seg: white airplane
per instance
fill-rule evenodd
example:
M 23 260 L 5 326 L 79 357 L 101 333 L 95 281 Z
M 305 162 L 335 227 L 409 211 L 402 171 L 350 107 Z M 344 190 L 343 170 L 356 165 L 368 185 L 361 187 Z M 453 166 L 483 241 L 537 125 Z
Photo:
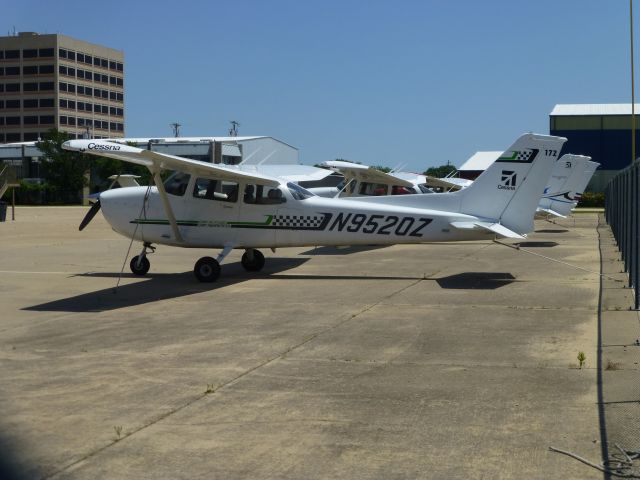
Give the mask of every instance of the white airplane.
M 370 166 L 343 161 L 324 161 L 320 165 L 334 171 L 338 172 L 344 176 L 344 182 L 336 187 L 308 188 L 312 193 L 325 197 L 345 197 L 397 195 L 420 193 L 434 193 L 426 185 L 428 176 L 406 172 L 394 172 L 386 173 Z
M 144 276 L 151 267 L 146 253 L 154 250 L 153 243 L 182 247 L 223 249 L 216 258 L 206 256 L 195 262 L 194 273 L 199 281 L 213 282 L 220 276 L 220 264 L 232 249 L 245 249 L 241 263 L 247 271 L 259 271 L 266 261 L 258 248 L 275 248 L 291 246 L 326 246 L 414 243 L 490 239 L 496 236 L 518 238 L 533 230 L 534 212 L 565 138 L 525 133 L 506 152 L 469 187 L 461 191 L 436 195 L 407 195 L 335 199 L 318 197 L 296 184 L 276 177 L 244 172 L 235 167 L 201 162 L 101 140 L 71 140 L 64 143 L 63 148 L 99 156 L 106 156 L 145 166 L 149 169 L 156 183 L 155 187 L 133 187 L 108 190 L 101 193 L 81 224 L 81 230 L 101 208 L 105 218 L 116 232 L 143 243 L 142 251 L 130 261 L 132 273 Z M 175 170 L 166 181 L 162 182 L 161 171 Z

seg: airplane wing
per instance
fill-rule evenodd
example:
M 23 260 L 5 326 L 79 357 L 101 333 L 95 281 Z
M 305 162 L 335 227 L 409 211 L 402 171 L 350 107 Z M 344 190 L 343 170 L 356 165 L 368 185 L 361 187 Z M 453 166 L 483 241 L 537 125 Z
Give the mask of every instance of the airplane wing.
M 272 177 L 256 173 L 248 173 L 232 167 L 198 161 L 129 146 L 103 140 L 69 140 L 62 145 L 63 149 L 99 156 L 107 157 L 145 166 L 154 174 L 162 170 L 177 170 L 200 177 L 214 177 L 219 179 L 237 182 L 244 182 L 259 183 L 270 186 L 280 185 L 280 181 Z
M 341 161 L 324 161 L 321 165 L 328 167 L 343 174 L 347 180 L 355 178 L 361 181 L 397 186 L 413 187 L 413 183 L 407 180 L 402 179 L 390 174 L 385 173 L 372 167 Z
M 459 190 L 468 186 L 473 182 L 470 180 L 461 179 L 457 178 L 439 178 L 428 176 L 426 176 L 426 183 L 428 187 L 437 187 L 444 188 L 452 190 Z

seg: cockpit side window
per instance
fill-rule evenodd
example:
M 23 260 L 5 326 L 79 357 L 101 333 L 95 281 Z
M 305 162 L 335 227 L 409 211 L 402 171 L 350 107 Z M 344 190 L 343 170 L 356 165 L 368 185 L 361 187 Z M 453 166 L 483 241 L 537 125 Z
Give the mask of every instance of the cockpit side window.
M 275 187 L 270 187 L 265 185 L 255 184 L 246 184 L 244 191 L 243 202 L 249 204 L 274 204 L 285 203 L 286 199 L 279 188 Z
M 164 186 L 166 193 L 178 196 L 182 196 L 185 194 L 190 178 L 190 174 L 182 172 L 175 172 L 164 182 Z

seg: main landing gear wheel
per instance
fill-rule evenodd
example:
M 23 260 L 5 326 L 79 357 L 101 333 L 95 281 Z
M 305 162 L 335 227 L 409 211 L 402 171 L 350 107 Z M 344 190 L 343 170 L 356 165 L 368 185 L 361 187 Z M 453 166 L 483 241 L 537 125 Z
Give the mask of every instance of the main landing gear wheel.
M 144 255 L 141 259 L 139 255 L 133 257 L 130 262 L 130 268 L 133 273 L 137 275 L 143 276 L 149 271 L 150 267 L 150 263 L 148 259 Z
M 241 261 L 242 265 L 246 270 L 251 272 L 256 271 L 260 271 L 264 266 L 265 262 L 265 258 L 263 254 L 258 250 L 252 249 L 248 249 L 242 256 Z
M 217 260 L 216 260 L 211 257 L 201 257 L 196 263 L 194 267 L 194 274 L 200 282 L 214 282 L 219 278 L 220 274 L 220 266 Z

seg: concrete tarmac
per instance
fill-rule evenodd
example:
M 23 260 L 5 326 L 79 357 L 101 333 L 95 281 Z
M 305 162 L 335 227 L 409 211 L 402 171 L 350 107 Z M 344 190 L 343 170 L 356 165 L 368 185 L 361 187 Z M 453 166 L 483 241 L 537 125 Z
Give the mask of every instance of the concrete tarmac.
M 66 207 L 20 207 L 15 222 L 0 223 L 0 392 L 2 452 L 11 451 L 16 471 L 28 478 L 206 479 L 490 479 L 600 479 L 603 474 L 571 458 L 549 451 L 549 446 L 565 449 L 600 463 L 602 451 L 597 401 L 597 316 L 600 262 L 596 214 L 583 214 L 554 224 L 542 221 L 518 250 L 492 242 L 480 242 L 361 248 L 293 248 L 264 252 L 268 262 L 261 273 L 246 273 L 239 264 L 241 252 L 233 252 L 223 264 L 221 280 L 214 284 L 199 284 L 191 272 L 198 257 L 218 252 L 161 247 L 151 257 L 150 275 L 136 278 L 126 267 L 115 292 L 130 241 L 112 232 L 100 214 L 82 233 L 76 230 L 86 208 Z M 586 367 L 578 368 L 579 351 L 586 353 Z

